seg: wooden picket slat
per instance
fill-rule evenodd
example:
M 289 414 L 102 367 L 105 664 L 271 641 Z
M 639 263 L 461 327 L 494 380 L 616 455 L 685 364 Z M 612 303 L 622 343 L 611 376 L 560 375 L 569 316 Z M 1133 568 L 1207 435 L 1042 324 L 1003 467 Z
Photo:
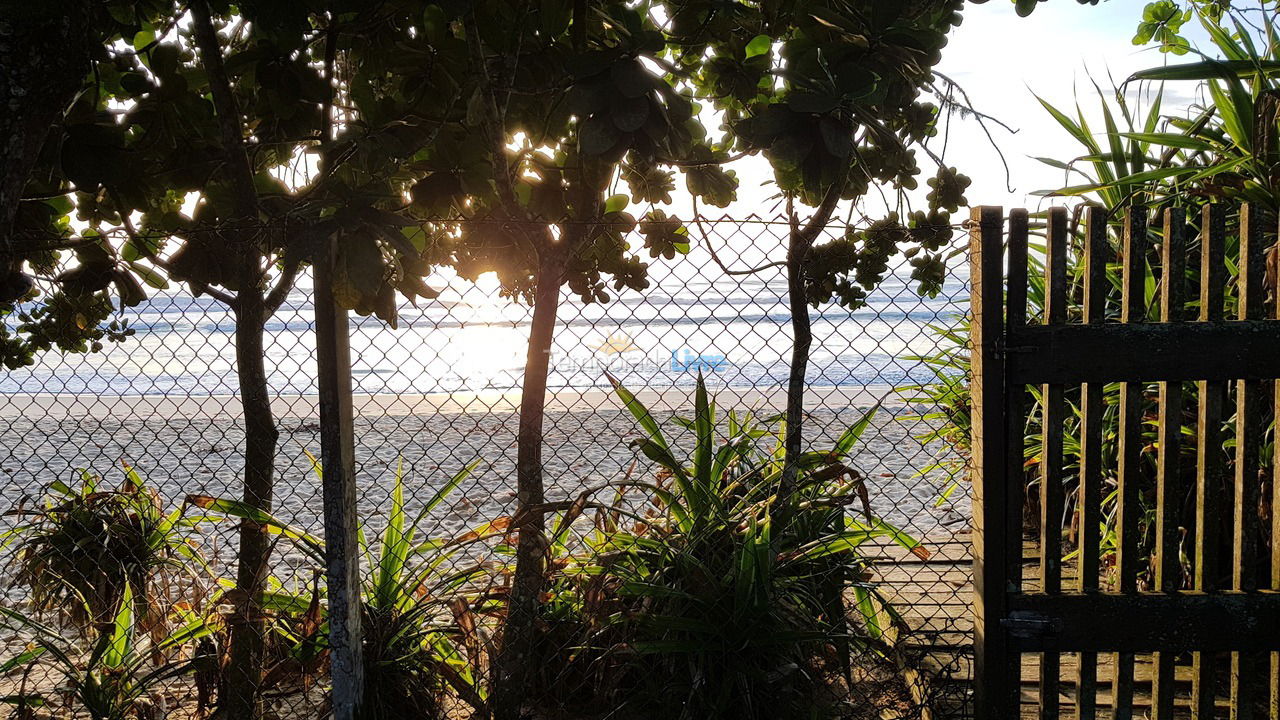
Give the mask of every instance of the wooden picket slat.
M 1270 504 L 1271 512 L 1271 523 L 1270 534 L 1271 540 L 1270 587 L 1271 591 L 1280 591 L 1280 510 L 1280 482 L 1277 478 L 1280 473 L 1280 442 L 1273 442 L 1272 473 Z M 1271 720 L 1280 720 L 1280 651 L 1271 652 L 1268 676 L 1269 694 L 1269 713 Z M 1274 320 L 1280 320 L 1280 272 L 1275 272 L 1273 279 L 1272 292 L 1274 300 Z M 1273 382 L 1273 419 L 1280 423 L 1280 379 Z
M 1022 513 L 1025 500 L 1025 490 L 1023 482 L 1025 418 L 1028 392 L 1025 385 L 1010 382 L 1007 373 L 1002 379 L 1006 422 L 1003 445 L 1005 452 L 1003 475 L 1007 500 L 1005 521 L 1007 530 L 1005 534 L 1006 587 L 1021 590 L 1024 583 L 1022 561 Z M 1007 240 L 1008 267 L 1005 301 L 1005 329 L 1027 327 L 1028 286 L 1029 216 L 1024 209 L 1010 211 Z M 1008 685 L 1008 708 L 1015 709 L 1019 706 L 1021 695 L 1021 654 L 1012 650 L 1003 669 Z
M 1094 382 L 1082 384 L 1079 477 L 1079 493 L 1078 590 L 1083 593 L 1094 593 L 1100 589 L 1100 534 L 1102 491 L 1102 424 L 1104 383 Z M 1086 217 L 1084 247 L 1083 323 L 1097 327 L 1104 321 L 1106 296 L 1108 289 L 1106 272 L 1109 253 L 1106 212 L 1101 208 L 1088 208 Z M 1077 673 L 1076 720 L 1095 720 L 1097 716 L 1097 653 L 1081 652 L 1078 659 Z
M 1262 381 L 1253 379 L 1236 381 L 1236 432 L 1233 510 L 1233 548 L 1232 591 L 1249 592 L 1256 589 L 1255 572 L 1259 526 L 1258 510 L 1260 498 L 1259 458 L 1264 428 L 1262 421 Z M 1251 206 L 1246 204 L 1239 211 L 1239 263 L 1237 308 L 1239 320 L 1258 320 L 1265 316 L 1265 264 L 1261 222 Z M 1232 720 L 1247 720 L 1256 694 L 1250 679 L 1258 658 L 1253 654 L 1233 652 L 1231 656 L 1230 692 Z
M 1160 592 L 1174 592 L 1182 586 L 1177 512 L 1182 499 L 1179 476 L 1183 403 L 1182 381 L 1163 381 L 1158 384 L 1158 427 L 1156 509 L 1156 548 L 1155 587 Z M 1180 209 L 1166 209 L 1163 219 L 1163 244 L 1161 250 L 1162 275 L 1160 293 L 1161 321 L 1167 324 L 1183 320 L 1185 273 L 1185 213 Z M 1170 720 L 1174 713 L 1175 677 L 1175 654 L 1167 652 L 1153 653 L 1154 666 L 1152 720 Z
M 1140 505 L 1142 436 L 1142 400 L 1144 384 L 1140 382 L 1123 382 L 1120 386 L 1116 527 L 1117 546 L 1116 551 L 1117 589 L 1121 594 L 1137 592 L 1139 524 L 1142 512 Z M 1145 262 L 1147 238 L 1147 214 L 1145 208 L 1131 208 L 1127 214 L 1123 233 L 1121 322 L 1127 324 L 1141 323 L 1145 318 Z M 1132 719 L 1134 657 L 1133 653 L 1119 653 L 1115 659 L 1115 676 L 1113 682 L 1113 717 L 1119 720 Z
M 1198 381 L 1196 504 L 1194 565 L 1194 589 L 1200 593 L 1218 590 L 1221 540 L 1218 524 L 1223 511 L 1222 495 L 1225 488 L 1222 478 L 1224 472 L 1222 426 L 1227 386 L 1222 380 Z M 1203 210 L 1201 223 L 1200 300 L 1200 320 L 1203 324 L 1224 319 L 1225 259 L 1225 211 L 1220 205 L 1208 205 Z M 1195 720 L 1209 720 L 1214 717 L 1215 677 L 1212 653 L 1194 652 L 1193 657 L 1192 711 Z
M 1065 387 L 1061 384 L 1046 384 L 1041 386 L 1042 433 L 1042 456 L 1040 460 L 1040 575 L 1042 591 L 1049 594 L 1061 593 L 1062 588 L 1062 529 L 1065 502 L 1063 480 L 1063 454 L 1065 411 Z M 1067 216 L 1065 208 L 1053 208 L 1049 211 L 1046 237 L 1044 325 L 1064 325 L 1067 319 Z M 1055 720 L 1059 717 L 1060 657 L 1057 652 L 1047 651 L 1041 655 L 1040 666 L 1039 716 L 1043 720 Z

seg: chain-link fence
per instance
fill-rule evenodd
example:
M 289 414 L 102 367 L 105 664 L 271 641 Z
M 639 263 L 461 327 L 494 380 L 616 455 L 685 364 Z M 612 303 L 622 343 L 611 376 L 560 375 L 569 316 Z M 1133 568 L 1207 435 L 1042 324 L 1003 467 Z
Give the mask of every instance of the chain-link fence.
M 6 639 L 1 697 L 21 712 L 83 712 L 86 682 L 136 686 L 149 717 L 195 717 L 217 705 L 229 656 L 223 614 L 235 603 L 236 536 L 246 509 L 238 506 L 245 440 L 237 391 L 232 313 L 214 300 L 172 289 L 127 312 L 134 335 L 89 355 L 45 353 L 34 366 L 0 375 L 7 610 L 23 617 Z M 701 374 L 717 408 L 717 443 L 748 438 L 767 455 L 778 432 L 792 345 L 784 268 L 732 275 L 712 260 L 710 249 L 732 269 L 757 267 L 785 255 L 787 223 L 752 218 L 701 221 L 689 254 L 652 262 L 647 291 L 624 291 L 610 303 L 586 304 L 566 290 L 555 329 L 542 454 L 550 512 L 550 569 L 563 575 L 543 592 L 540 630 L 548 650 L 536 669 L 546 694 L 534 702 L 545 716 L 569 716 L 603 697 L 644 699 L 651 688 L 618 658 L 662 665 L 662 644 L 640 645 L 619 620 L 664 603 L 656 574 L 643 582 L 633 553 L 615 585 L 581 579 L 613 573 L 612 559 L 670 531 L 677 479 L 634 442 L 648 434 L 609 383 L 608 371 L 654 415 L 681 461 L 693 451 L 696 385 Z M 469 717 L 483 704 L 512 552 L 517 415 L 530 321 L 529 307 L 503 298 L 486 276 L 474 283 L 440 270 L 426 281 L 442 294 L 415 307 L 402 302 L 397 330 L 374 318 L 355 318 L 351 329 L 358 495 L 366 578 L 366 662 L 370 692 L 429 700 L 441 716 Z M 832 449 L 868 413 L 870 421 L 843 462 L 847 527 L 869 528 L 839 586 L 842 628 L 818 644 L 814 666 L 775 671 L 825 674 L 835 717 L 913 717 L 963 712 L 968 642 L 968 499 L 963 489 L 947 494 L 959 458 L 926 437 L 933 423 L 896 388 L 936 380 L 936 369 L 918 358 L 935 354 L 967 310 L 966 267 L 954 266 L 938 297 L 919 296 L 904 259 L 856 311 L 828 305 L 814 311 L 804 428 L 810 450 Z M 272 406 L 279 431 L 273 517 L 255 517 L 273 538 L 261 694 L 273 717 L 315 717 L 326 713 L 321 482 L 314 459 L 320 452 L 311 278 L 307 274 L 265 328 Z M 144 629 L 127 648 L 118 642 L 125 621 Z M 750 479 L 737 475 L 742 487 L 724 489 L 724 497 L 739 504 Z M 51 651 L 48 633 L 65 638 L 66 653 Z M 86 662 L 96 646 L 114 665 Z M 810 552 L 812 569 L 835 556 Z M 178 663 L 172 677 L 149 677 Z

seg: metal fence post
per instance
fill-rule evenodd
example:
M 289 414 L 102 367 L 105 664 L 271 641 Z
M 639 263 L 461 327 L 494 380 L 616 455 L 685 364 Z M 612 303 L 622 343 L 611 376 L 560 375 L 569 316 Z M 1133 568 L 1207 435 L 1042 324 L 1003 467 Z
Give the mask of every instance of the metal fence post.
M 353 419 L 348 313 L 333 300 L 331 272 L 335 247 L 330 241 L 320 250 L 314 267 L 315 285 L 313 300 L 315 313 L 317 373 L 323 480 L 323 500 L 333 716 L 336 720 L 354 720 L 362 703 L 363 681 L 359 554 L 357 536 L 358 522 L 355 485 Z

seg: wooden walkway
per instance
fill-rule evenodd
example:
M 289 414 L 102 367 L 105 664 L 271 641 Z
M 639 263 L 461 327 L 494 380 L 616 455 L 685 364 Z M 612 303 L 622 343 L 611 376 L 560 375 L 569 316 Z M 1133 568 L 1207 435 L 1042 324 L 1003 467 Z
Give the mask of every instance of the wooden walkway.
M 884 595 L 893 601 L 909 631 L 899 641 L 909 657 L 915 658 L 929 686 L 926 691 L 934 700 L 933 720 L 968 720 L 973 712 L 968 700 L 971 692 L 972 623 L 971 549 L 968 531 L 922 539 L 931 554 L 926 561 L 893 544 L 876 547 L 875 579 Z M 1022 657 L 1022 718 L 1038 718 L 1039 656 L 1032 653 Z M 1076 656 L 1064 653 L 1061 660 L 1060 717 L 1075 718 Z M 1152 658 L 1139 656 L 1135 672 L 1134 717 L 1145 717 L 1151 703 Z M 1176 718 L 1190 718 L 1191 669 L 1187 658 L 1176 667 Z M 1110 718 L 1112 656 L 1099 657 L 1098 688 L 1098 718 Z M 1035 543 L 1024 544 L 1024 583 L 1033 589 L 1038 582 L 1038 557 Z M 1074 564 L 1064 564 L 1063 587 L 1072 587 L 1075 578 Z M 1223 692 L 1217 703 L 1222 717 L 1227 717 L 1228 700 Z
M 901 615 L 907 630 L 896 645 L 921 673 L 922 690 L 927 697 L 935 720 L 970 717 L 972 638 L 973 622 L 970 610 L 973 596 L 970 539 L 967 530 L 961 533 L 920 538 L 929 552 L 929 558 L 923 559 L 894 544 L 881 544 L 876 548 L 873 581 Z

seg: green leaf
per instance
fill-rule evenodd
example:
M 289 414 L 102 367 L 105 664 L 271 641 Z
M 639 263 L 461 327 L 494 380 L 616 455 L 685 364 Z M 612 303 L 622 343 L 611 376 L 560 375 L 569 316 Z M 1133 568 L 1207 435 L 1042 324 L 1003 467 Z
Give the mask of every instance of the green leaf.
M 1203 138 L 1181 134 L 1173 133 L 1143 132 L 1121 133 L 1123 137 L 1141 142 L 1151 143 L 1160 146 L 1187 149 L 1199 151 L 1212 151 L 1216 150 L 1216 145 Z
M 769 53 L 772 47 L 772 40 L 769 36 L 761 34 L 755 37 L 747 43 L 744 54 L 746 59 L 750 59 L 757 56 Z
M 1280 61 L 1264 60 L 1222 61 L 1214 60 L 1193 63 L 1158 67 L 1143 70 L 1133 73 L 1125 83 L 1142 80 L 1157 81 L 1200 81 L 1214 79 L 1230 79 L 1246 77 L 1260 71 L 1265 72 L 1280 70 Z
M 700 492 L 705 491 L 709 494 L 712 481 L 711 472 L 711 464 L 713 457 L 713 420 L 711 407 L 709 403 L 705 382 L 699 370 L 695 395 L 695 408 L 694 425 L 696 441 L 694 453 L 694 468 L 697 486 Z
M 841 98 L 830 94 L 799 91 L 794 91 L 788 94 L 786 101 L 789 108 L 796 112 L 821 114 L 831 111 L 839 105 Z
M 432 511 L 460 485 L 481 463 L 483 459 L 476 459 L 457 473 L 430 497 L 424 505 L 419 517 L 424 517 Z
M 135 51 L 141 51 L 149 45 L 155 42 L 156 36 L 153 30 L 147 29 L 143 29 L 136 33 L 131 40 Z
M 618 379 L 606 371 L 605 375 L 614 387 L 615 392 L 623 402 L 628 410 L 637 420 L 649 436 L 660 448 L 669 453 L 670 451 L 668 443 L 662 433 L 659 425 L 647 408 L 627 389 L 622 385 Z
M 121 601 L 112 626 L 111 634 L 107 638 L 105 650 L 101 659 L 103 666 L 112 669 L 122 669 L 132 653 L 134 625 L 134 595 L 131 583 L 125 580 Z
M 640 130 L 650 118 L 650 100 L 644 96 L 635 98 L 623 98 L 611 104 L 610 113 L 616 128 L 621 132 L 628 133 Z
M 24 667 L 36 660 L 46 652 L 44 646 L 37 646 L 25 650 L 6 661 L 0 664 L 0 675 L 7 675 L 16 669 Z
M 250 521 L 266 529 L 268 533 L 280 535 L 300 543 L 312 556 L 323 563 L 325 557 L 323 540 L 299 528 L 286 524 L 267 512 L 238 500 L 220 498 L 204 495 L 193 494 L 186 497 L 184 505 L 197 507 L 205 511 Z M 216 521 L 221 518 L 205 516 Z
M 129 261 L 129 266 L 147 285 L 160 290 L 167 289 L 169 286 L 168 280 L 160 273 L 154 269 L 135 261 Z
M 638 98 L 643 96 L 653 89 L 657 78 L 643 67 L 637 60 L 627 59 L 615 63 L 610 69 L 610 77 L 619 93 L 628 98 Z
M 857 421 L 842 433 L 835 446 L 833 452 L 838 457 L 846 457 L 856 444 L 880 408 L 878 404 L 871 408 Z
M 607 198 L 604 204 L 604 213 L 609 214 L 623 211 L 628 206 L 629 200 L 628 195 L 624 194 L 617 194 Z
M 882 627 L 880 614 L 874 601 L 871 591 L 867 588 L 856 584 L 853 588 L 858 610 L 868 634 L 875 640 L 883 639 L 885 628 Z
M 403 459 L 397 463 L 391 499 L 391 507 L 387 524 L 383 534 L 372 603 L 376 608 L 385 610 L 400 607 L 405 596 L 405 590 L 401 582 L 408 555 L 411 539 L 405 528 L 403 481 Z
M 1068 171 L 1072 169 L 1072 168 L 1069 164 L 1053 158 L 1043 157 L 1034 157 L 1031 159 L 1034 159 L 1053 168 Z
M 594 115 L 583 121 L 579 134 L 579 140 L 581 151 L 588 155 L 601 155 L 613 148 L 619 137 L 612 120 L 598 115 Z

